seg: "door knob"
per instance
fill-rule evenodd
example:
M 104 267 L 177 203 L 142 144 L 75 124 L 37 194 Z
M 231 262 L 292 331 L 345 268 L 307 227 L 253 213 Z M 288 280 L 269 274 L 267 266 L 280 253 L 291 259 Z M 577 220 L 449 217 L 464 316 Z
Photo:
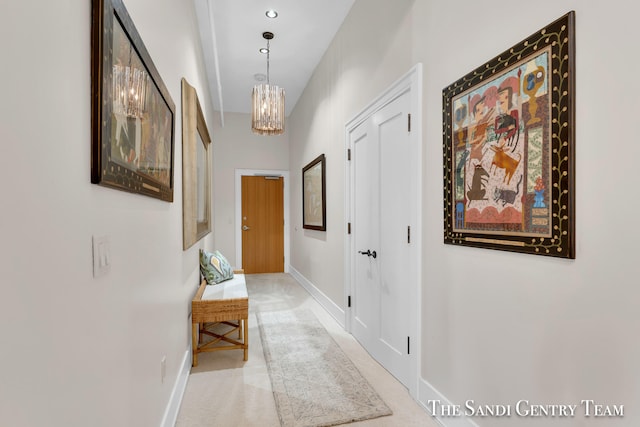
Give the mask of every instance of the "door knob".
M 375 259 L 377 256 L 376 251 L 372 251 L 368 250 L 366 252 L 364 251 L 358 251 L 359 254 L 366 255 Z
M 242 227 L 243 232 L 244 231 L 246 231 L 250 229 L 251 228 L 245 225 Z

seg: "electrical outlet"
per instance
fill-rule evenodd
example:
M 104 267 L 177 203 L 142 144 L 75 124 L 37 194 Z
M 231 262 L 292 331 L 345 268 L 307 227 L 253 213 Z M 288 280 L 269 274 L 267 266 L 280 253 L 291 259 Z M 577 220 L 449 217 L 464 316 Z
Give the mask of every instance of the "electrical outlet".
M 166 355 L 164 355 L 161 359 L 160 363 L 161 373 L 161 383 L 165 383 L 164 382 L 166 375 Z

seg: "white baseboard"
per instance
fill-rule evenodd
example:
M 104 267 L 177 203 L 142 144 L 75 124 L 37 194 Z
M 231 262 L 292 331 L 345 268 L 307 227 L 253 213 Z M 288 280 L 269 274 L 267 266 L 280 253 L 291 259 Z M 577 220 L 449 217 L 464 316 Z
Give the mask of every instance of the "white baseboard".
M 182 366 L 173 388 L 170 399 L 166 408 L 161 425 L 161 427 L 174 427 L 178 416 L 179 411 L 186 388 L 192 363 L 191 358 L 192 353 L 190 349 L 187 349 L 183 358 Z
M 345 328 L 345 312 L 312 283 L 292 266 L 289 266 L 291 276 L 299 282 L 301 286 L 309 292 L 313 298 L 317 300 L 320 305 L 335 319 L 342 328 Z
M 428 402 L 439 400 L 440 405 L 451 405 L 450 401 L 436 389 L 424 379 L 420 378 L 419 383 L 418 398 L 418 402 L 425 410 L 428 414 L 432 414 L 429 408 L 433 406 Z M 472 420 L 462 415 L 458 417 L 446 417 L 432 416 L 438 423 L 444 427 L 480 427 Z

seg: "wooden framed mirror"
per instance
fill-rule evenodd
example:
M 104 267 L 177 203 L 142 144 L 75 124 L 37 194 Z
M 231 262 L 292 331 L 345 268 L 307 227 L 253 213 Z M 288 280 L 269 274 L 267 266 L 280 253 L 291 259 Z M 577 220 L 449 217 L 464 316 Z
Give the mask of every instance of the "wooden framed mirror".
M 210 152 L 211 140 L 197 95 L 196 90 L 183 77 L 182 82 L 182 128 L 183 150 L 183 249 L 186 250 L 211 231 L 211 159 Z

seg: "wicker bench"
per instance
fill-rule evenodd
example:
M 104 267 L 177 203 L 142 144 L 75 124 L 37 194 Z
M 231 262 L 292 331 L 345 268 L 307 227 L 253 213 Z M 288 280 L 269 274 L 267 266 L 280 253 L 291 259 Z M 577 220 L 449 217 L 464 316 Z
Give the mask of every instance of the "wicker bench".
M 208 286 L 205 280 L 202 281 L 195 296 L 192 301 L 192 335 L 193 363 L 194 367 L 198 365 L 198 353 L 205 352 L 240 349 L 244 349 L 244 361 L 248 361 L 248 294 L 243 270 L 234 271 L 234 278 L 216 285 Z M 211 336 L 213 339 L 203 344 L 203 335 Z M 236 331 L 238 332 L 237 339 L 230 338 L 229 335 Z M 220 324 L 229 327 L 224 332 L 220 331 Z

